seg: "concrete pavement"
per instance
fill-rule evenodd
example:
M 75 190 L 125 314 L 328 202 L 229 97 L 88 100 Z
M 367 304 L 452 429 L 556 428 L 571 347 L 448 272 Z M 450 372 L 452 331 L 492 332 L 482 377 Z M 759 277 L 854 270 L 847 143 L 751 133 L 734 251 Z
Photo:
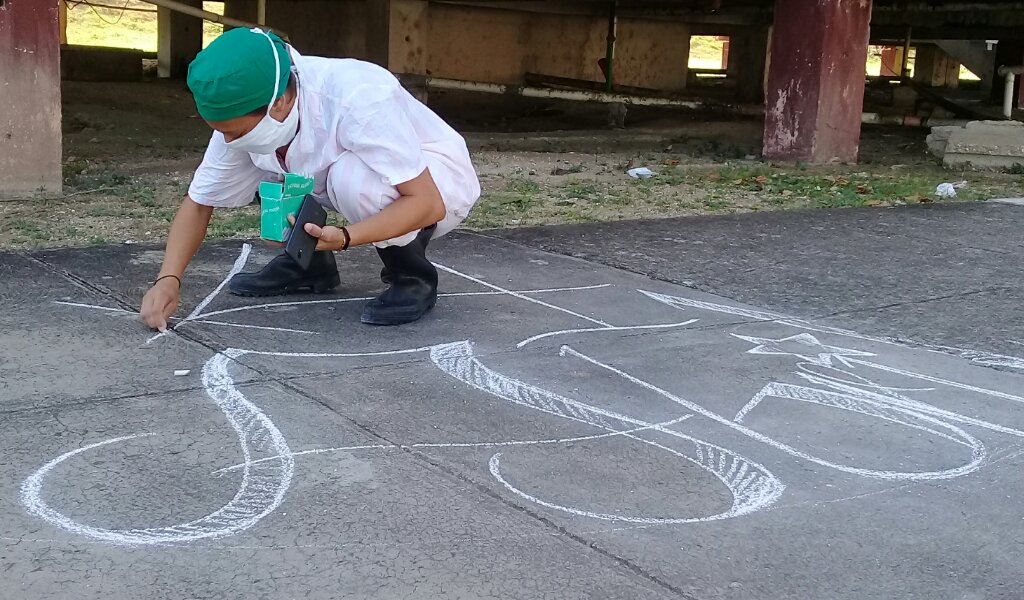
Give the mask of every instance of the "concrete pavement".
M 971 598 L 1018 598 L 1024 540 L 1020 470 L 1024 462 L 1024 350 L 1013 353 L 1020 270 L 1013 280 L 1012 247 L 993 250 L 983 238 L 955 236 L 956 219 L 984 219 L 1020 244 L 1019 208 L 970 207 L 919 223 L 922 212 L 891 212 L 890 228 L 911 222 L 914 240 L 938 240 L 950 278 L 937 277 L 913 251 L 903 265 L 881 242 L 875 215 L 774 215 L 760 219 L 614 225 L 496 235 L 457 233 L 435 244 L 444 295 L 431 315 L 414 325 L 378 330 L 357 323 L 362 300 L 380 290 L 373 251 L 357 249 L 339 257 L 344 286 L 332 295 L 240 300 L 217 290 L 228 273 L 268 261 L 271 250 L 224 242 L 204 247 L 186 281 L 184 305 L 174 333 L 154 338 L 131 315 L 159 263 L 158 250 L 129 246 L 0 255 L 0 370 L 0 444 L 5 457 L 0 474 L 0 598 L 15 598 Z M 912 303 L 954 287 L 990 303 L 991 315 L 948 299 L 928 301 L 935 311 L 922 319 Z M 830 261 L 877 255 L 859 282 Z M 892 308 L 879 307 L 872 282 L 885 283 Z M 585 255 L 587 260 L 550 253 L 535 246 Z M 816 244 L 835 249 L 828 261 Z M 601 263 L 657 275 L 659 280 Z

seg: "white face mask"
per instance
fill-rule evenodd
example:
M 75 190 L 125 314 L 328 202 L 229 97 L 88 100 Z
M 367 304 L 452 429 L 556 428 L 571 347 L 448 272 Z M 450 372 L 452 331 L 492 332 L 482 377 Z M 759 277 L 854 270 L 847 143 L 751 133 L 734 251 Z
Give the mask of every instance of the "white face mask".
M 255 28 L 251 30 L 265 35 L 270 43 L 275 62 L 275 87 L 267 113 L 253 129 L 244 135 L 225 144 L 230 148 L 255 154 L 272 154 L 279 148 L 284 146 L 291 142 L 296 136 L 299 122 L 297 99 L 283 122 L 275 120 L 270 114 L 270 110 L 278 96 L 281 71 L 280 60 L 272 39 L 266 33 L 261 30 Z

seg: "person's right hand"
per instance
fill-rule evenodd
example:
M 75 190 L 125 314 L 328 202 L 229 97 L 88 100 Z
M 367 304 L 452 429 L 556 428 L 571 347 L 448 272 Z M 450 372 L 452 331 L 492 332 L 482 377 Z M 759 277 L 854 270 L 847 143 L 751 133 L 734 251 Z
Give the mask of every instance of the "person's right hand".
M 142 320 L 150 327 L 162 332 L 166 331 L 168 318 L 177 310 L 180 298 L 179 281 L 173 277 L 167 277 L 156 282 L 144 296 L 140 313 Z

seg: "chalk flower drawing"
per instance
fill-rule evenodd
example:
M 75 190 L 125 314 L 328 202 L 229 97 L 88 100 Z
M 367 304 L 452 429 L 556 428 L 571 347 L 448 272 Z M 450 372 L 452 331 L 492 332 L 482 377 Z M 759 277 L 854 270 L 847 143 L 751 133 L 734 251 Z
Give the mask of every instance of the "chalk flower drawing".
M 879 384 L 868 376 L 873 371 L 895 375 L 922 385 L 945 387 L 1024 404 L 1024 397 L 882 364 L 872 352 L 822 343 L 814 333 L 858 341 L 954 355 L 982 366 L 1000 367 L 1024 372 L 1024 359 L 985 352 L 891 340 L 820 325 L 776 313 L 638 290 L 644 298 L 697 317 L 663 324 L 616 325 L 538 298 L 546 294 L 583 292 L 607 288 L 608 284 L 539 289 L 510 290 L 440 264 L 438 269 L 483 287 L 486 291 L 441 294 L 442 298 L 457 296 L 507 296 L 586 322 L 587 327 L 545 332 L 519 341 L 517 351 L 545 339 L 622 331 L 683 331 L 706 313 L 746 318 L 753 324 L 768 323 L 800 331 L 777 339 L 732 333 L 732 337 L 747 343 L 746 354 L 794 358 L 799 384 L 771 380 L 731 418 L 563 344 L 557 356 L 614 376 L 682 410 L 674 419 L 656 421 L 603 408 L 585 396 L 570 398 L 494 370 L 475 353 L 473 340 L 452 341 L 415 348 L 353 353 L 290 352 L 229 348 L 212 356 L 202 368 L 202 385 L 207 396 L 222 412 L 238 439 L 241 463 L 212 473 L 242 472 L 237 491 L 229 502 L 199 519 L 171 526 L 137 529 L 106 529 L 79 523 L 42 499 L 46 479 L 60 463 L 77 459 L 94 450 L 152 434 L 142 432 L 101 440 L 69 451 L 45 463 L 26 478 L 21 487 L 21 501 L 28 512 L 65 531 L 109 543 L 128 546 L 181 543 L 233 535 L 252 527 L 283 504 L 294 475 L 294 460 L 299 456 L 344 451 L 414 448 L 495 448 L 487 466 L 490 474 L 508 494 L 548 509 L 590 519 L 646 525 L 673 525 L 741 517 L 771 507 L 783 494 L 787 486 L 761 463 L 721 445 L 683 433 L 674 426 L 693 418 L 702 418 L 789 457 L 860 477 L 897 481 L 916 481 L 955 478 L 979 469 L 989 456 L 984 443 L 963 427 L 1024 438 L 1024 431 L 930 405 L 909 395 L 933 391 L 936 387 L 896 387 Z M 258 355 L 317 359 L 398 355 L 423 353 L 440 372 L 479 393 L 590 428 L 592 433 L 569 438 L 354 446 L 293 452 L 272 419 L 242 394 L 231 375 L 231 366 L 243 355 Z M 539 497 L 522 489 L 502 471 L 502 458 L 513 448 L 612 438 L 631 440 L 702 469 L 729 490 L 732 505 L 717 514 L 665 516 L 603 512 Z M 746 425 L 744 420 L 768 400 L 796 401 L 854 413 L 921 432 L 964 449 L 961 464 L 934 470 L 885 470 L 835 462 L 769 436 Z M 232 276 L 244 268 L 251 250 L 247 243 L 224 279 L 195 309 L 167 332 L 150 337 L 150 344 L 184 326 L 208 326 L 317 335 L 312 331 L 222 321 L 224 315 L 285 307 L 363 301 L 367 298 L 341 298 L 258 304 L 205 312 Z M 83 303 L 59 302 L 69 307 L 122 315 L 129 311 Z

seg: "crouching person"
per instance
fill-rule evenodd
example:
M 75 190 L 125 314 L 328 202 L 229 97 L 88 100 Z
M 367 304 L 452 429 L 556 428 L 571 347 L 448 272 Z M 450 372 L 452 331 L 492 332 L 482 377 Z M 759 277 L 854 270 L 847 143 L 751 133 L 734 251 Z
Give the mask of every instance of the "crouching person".
M 341 213 L 350 225 L 342 227 L 308 225 L 305 229 L 319 241 L 310 269 L 304 271 L 284 252 L 258 272 L 236 274 L 228 284 L 229 291 L 243 297 L 330 291 L 340 284 L 334 252 L 373 243 L 383 264 L 381 278 L 388 289 L 365 305 L 361 321 L 373 325 L 394 325 L 416 321 L 436 304 L 437 272 L 425 254 L 429 242 L 461 224 L 480 195 L 480 187 L 464 139 L 431 110 L 411 96 L 387 70 L 363 61 L 302 56 L 274 34 L 257 29 L 237 28 L 224 33 L 199 54 L 189 67 L 188 82 L 200 115 L 214 130 L 203 160 L 171 226 L 161 270 L 143 300 L 141 316 L 150 327 L 163 330 L 177 308 L 184 271 L 203 240 L 214 207 L 241 207 L 250 203 L 261 181 L 280 180 L 285 173 L 298 173 L 314 178 L 314 197 L 326 208 Z

